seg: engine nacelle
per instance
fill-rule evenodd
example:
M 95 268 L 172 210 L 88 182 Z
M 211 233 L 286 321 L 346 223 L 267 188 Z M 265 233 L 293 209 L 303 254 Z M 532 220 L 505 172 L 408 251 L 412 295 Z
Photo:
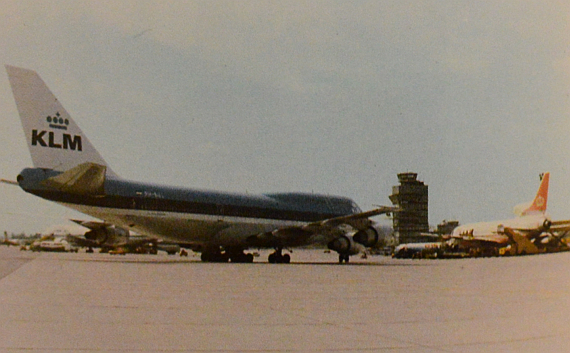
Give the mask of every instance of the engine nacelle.
M 543 230 L 549 230 L 552 224 L 552 223 L 549 219 L 545 219 L 542 226 L 543 226 Z
M 338 252 L 339 254 L 348 255 L 353 255 L 357 254 L 362 250 L 362 246 L 354 241 L 352 237 L 347 236 L 343 235 L 335 239 L 328 243 L 327 247 L 331 250 Z
M 85 233 L 84 236 L 86 239 L 94 241 L 98 244 L 104 244 L 107 240 L 109 236 L 108 232 L 107 232 L 106 228 L 99 228 L 97 229 L 91 230 Z
M 91 240 L 96 242 L 100 245 L 111 245 L 122 240 L 129 237 L 129 231 L 119 227 L 109 226 L 93 229 L 89 231 L 84 235 L 86 239 Z
M 167 254 L 172 255 L 177 253 L 180 252 L 181 248 L 179 245 L 175 244 L 166 244 L 158 243 L 157 245 L 157 249 L 163 251 L 167 252 Z
M 366 247 L 371 247 L 377 244 L 379 240 L 379 235 L 377 230 L 371 227 L 368 228 L 360 231 L 359 231 L 353 236 L 353 240 L 358 243 L 361 244 Z

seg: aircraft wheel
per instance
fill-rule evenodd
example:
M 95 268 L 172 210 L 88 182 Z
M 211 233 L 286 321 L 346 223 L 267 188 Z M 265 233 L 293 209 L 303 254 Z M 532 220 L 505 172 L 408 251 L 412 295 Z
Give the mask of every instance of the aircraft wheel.
M 345 254 L 339 254 L 339 264 L 340 264 L 344 263 L 342 262 L 349 263 L 349 255 Z
M 241 253 L 236 254 L 230 255 L 230 262 L 235 263 L 242 263 L 246 262 L 246 258 L 245 254 Z
M 253 254 L 249 253 L 245 254 L 244 250 L 237 248 L 239 249 L 226 249 L 225 256 L 229 257 L 230 261 L 233 263 L 252 263 L 254 258 Z
M 286 263 L 286 264 L 290 263 L 291 258 L 289 254 L 282 255 L 281 250 L 282 249 L 277 249 L 275 252 L 269 255 L 268 260 L 269 263 Z
M 222 252 L 209 252 L 205 251 L 207 252 L 202 252 L 201 256 L 201 260 L 204 262 L 229 262 L 229 257 L 225 254 L 220 253 Z

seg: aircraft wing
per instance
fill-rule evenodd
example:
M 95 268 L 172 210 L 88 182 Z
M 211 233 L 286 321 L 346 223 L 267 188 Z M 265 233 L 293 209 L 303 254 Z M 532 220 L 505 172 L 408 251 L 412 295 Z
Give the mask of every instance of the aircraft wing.
M 562 220 L 560 221 L 552 221 L 550 226 L 549 231 L 558 232 L 570 231 L 570 220 Z
M 140 236 L 135 238 L 130 238 L 122 243 L 118 243 L 116 246 L 129 246 L 134 247 L 146 245 L 150 243 L 155 243 L 159 240 L 156 238 L 148 237 L 144 236 Z
M 475 240 L 483 242 L 495 243 L 500 244 L 504 244 L 508 242 L 509 241 L 509 237 L 502 234 L 490 234 L 488 235 L 478 236 L 474 238 L 471 238 L 471 240 Z
M 401 210 L 397 207 L 382 206 L 369 211 L 343 216 L 328 219 L 316 222 L 313 222 L 306 225 L 302 226 L 302 230 L 318 233 L 320 230 L 333 228 L 345 224 L 357 229 L 362 229 L 370 226 L 371 222 L 368 218 L 373 216 L 395 212 Z
M 82 226 L 92 230 L 104 228 L 111 225 L 110 223 L 95 221 L 87 221 L 71 219 L 70 220 Z
M 327 242 L 348 232 L 347 225 L 357 230 L 364 230 L 372 226 L 373 222 L 368 218 L 378 215 L 390 213 L 399 211 L 400 209 L 396 207 L 382 206 L 369 211 L 327 219 L 298 226 L 281 227 L 269 232 L 256 235 L 249 237 L 248 241 L 251 245 L 266 246 L 272 246 L 280 244 L 285 244 L 288 246 L 296 246 L 305 245 L 310 237 L 318 235 L 324 237 L 323 242 Z
M 87 247 L 98 248 L 103 246 L 103 245 L 114 248 L 127 246 L 130 247 L 136 247 L 146 245 L 150 243 L 157 242 L 157 238 L 145 237 L 140 237 L 106 245 L 99 242 L 95 240 L 87 239 L 81 236 L 67 235 L 67 240 L 81 247 Z
M 539 235 L 543 232 L 562 232 L 570 230 L 570 220 L 551 221 L 547 219 L 544 223 L 543 227 L 531 227 L 533 228 L 523 227 L 518 228 L 516 227 L 508 227 L 512 230 L 520 232 L 525 234 L 529 236 L 535 235 Z
M 509 242 L 509 237 L 501 233 L 492 233 L 494 234 L 480 235 L 475 236 L 471 235 L 452 236 L 449 238 L 456 239 L 462 241 L 471 242 L 469 241 L 476 242 L 490 243 L 503 244 Z

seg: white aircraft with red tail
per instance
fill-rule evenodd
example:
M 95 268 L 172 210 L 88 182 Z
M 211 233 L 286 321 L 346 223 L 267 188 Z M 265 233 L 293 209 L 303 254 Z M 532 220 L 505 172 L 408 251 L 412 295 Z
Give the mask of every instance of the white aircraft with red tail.
M 550 173 L 541 174 L 541 182 L 537 194 L 532 202 L 515 206 L 516 218 L 498 221 L 473 223 L 459 226 L 454 229 L 449 242 L 468 247 L 490 250 L 506 249 L 511 255 L 547 252 L 565 246 L 561 241 L 566 232 L 570 230 L 570 220 L 553 221 L 547 213 L 548 190 Z

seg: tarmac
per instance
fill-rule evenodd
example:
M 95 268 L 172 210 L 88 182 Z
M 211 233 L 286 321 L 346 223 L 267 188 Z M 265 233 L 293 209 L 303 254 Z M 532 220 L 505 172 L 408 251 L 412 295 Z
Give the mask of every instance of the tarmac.
M 326 254 L 321 250 L 294 250 L 291 264 L 267 264 L 267 250 L 252 264 L 201 263 L 196 255 L 185 258 L 165 255 L 124 255 L 20 252 L 16 247 L 0 249 L 0 352 L 301 352 L 570 352 L 569 326 L 570 322 L 570 253 L 564 253 L 517 257 L 449 260 L 398 260 L 383 256 L 351 257 L 351 264 L 339 265 L 335 254 Z

